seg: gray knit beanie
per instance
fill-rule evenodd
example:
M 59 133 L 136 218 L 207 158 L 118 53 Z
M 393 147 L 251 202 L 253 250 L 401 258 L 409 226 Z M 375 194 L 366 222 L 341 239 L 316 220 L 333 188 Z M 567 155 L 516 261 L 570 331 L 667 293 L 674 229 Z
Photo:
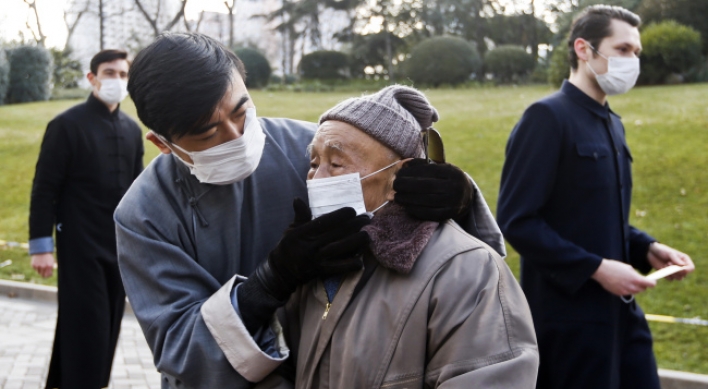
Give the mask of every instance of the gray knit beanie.
M 431 127 L 439 118 L 437 111 L 420 91 L 410 87 L 399 85 L 391 85 L 374 94 L 345 100 L 323 114 L 319 120 L 319 124 L 329 120 L 334 120 L 348 123 L 356 127 L 390 148 L 403 158 L 418 157 L 423 156 L 423 144 L 421 132 Z

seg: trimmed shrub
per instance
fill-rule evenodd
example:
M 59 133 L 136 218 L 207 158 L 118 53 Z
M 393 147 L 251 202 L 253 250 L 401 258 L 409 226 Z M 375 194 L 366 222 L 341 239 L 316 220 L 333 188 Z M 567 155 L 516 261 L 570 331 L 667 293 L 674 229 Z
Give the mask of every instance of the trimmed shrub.
M 245 66 L 247 75 L 246 80 L 246 84 L 247 88 L 265 88 L 269 83 L 272 70 L 269 62 L 265 56 L 255 49 L 247 48 L 243 48 L 235 50 L 236 55 L 241 59 Z
M 65 50 L 53 49 L 50 50 L 53 58 L 54 67 L 53 68 L 53 84 L 55 89 L 69 89 L 78 87 L 78 82 L 83 78 L 83 71 L 80 62 L 71 58 L 72 51 L 68 46 Z
M 8 92 L 9 86 L 9 82 L 10 64 L 8 60 L 4 49 L 0 48 L 0 105 L 3 105 Z
M 482 61 L 475 45 L 461 38 L 446 36 L 429 38 L 414 46 L 409 58 L 404 62 L 405 74 L 416 84 L 430 85 L 437 87 L 443 84 L 456 85 L 466 81 L 481 69 Z
M 10 51 L 10 86 L 7 101 L 10 103 L 18 103 L 48 100 L 51 94 L 51 80 L 53 68 L 51 53 L 44 48 L 37 46 L 20 46 Z
M 548 82 L 555 87 L 560 87 L 564 79 L 568 78 L 570 73 L 570 63 L 568 57 L 568 50 L 566 45 L 562 45 L 560 46 L 556 46 L 550 54 L 550 58 L 548 72 Z
M 349 78 L 349 59 L 347 55 L 341 52 L 337 51 L 319 50 L 303 56 L 298 66 L 299 73 L 303 79 L 332 81 L 336 80 Z
M 284 82 L 286 85 L 290 85 L 294 84 L 299 81 L 296 75 L 292 74 L 286 74 L 284 77 Z
M 492 50 L 488 51 L 485 55 L 485 68 L 487 72 L 492 74 L 497 81 L 502 83 L 519 82 L 534 70 L 536 62 L 531 54 L 527 53 L 523 47 L 512 45 L 501 45 Z
M 663 83 L 671 79 L 683 79 L 684 75 L 701 65 L 701 37 L 699 32 L 690 27 L 682 25 L 674 21 L 667 21 L 656 24 L 649 24 L 642 33 L 642 41 L 643 51 L 641 55 L 642 72 L 640 82 L 650 84 Z

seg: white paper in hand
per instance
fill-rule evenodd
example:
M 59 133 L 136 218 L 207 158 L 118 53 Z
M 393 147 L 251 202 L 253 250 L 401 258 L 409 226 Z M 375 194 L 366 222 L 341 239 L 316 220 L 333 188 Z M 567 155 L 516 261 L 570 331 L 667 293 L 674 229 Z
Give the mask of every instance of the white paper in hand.
M 664 268 L 660 269 L 653 273 L 646 276 L 647 279 L 652 280 L 657 280 L 669 276 L 681 271 L 685 268 L 682 266 L 675 265 L 671 265 Z

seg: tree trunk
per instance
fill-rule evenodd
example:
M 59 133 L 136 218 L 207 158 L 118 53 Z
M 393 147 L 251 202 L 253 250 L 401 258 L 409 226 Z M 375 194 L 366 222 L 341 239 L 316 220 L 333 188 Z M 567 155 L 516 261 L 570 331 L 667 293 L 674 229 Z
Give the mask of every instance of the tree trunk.
M 104 46 L 105 42 L 104 39 L 104 17 L 103 4 L 103 0 L 99 0 L 98 16 L 99 18 L 99 34 L 100 50 L 104 50 Z
M 224 1 L 224 4 L 227 8 L 229 12 L 228 14 L 229 16 L 229 38 L 228 40 L 229 44 L 229 48 L 233 49 L 234 45 L 234 11 L 236 4 L 236 0 L 233 0 L 231 5 L 228 4 L 228 1 Z
M 532 55 L 535 60 L 538 60 L 538 32 L 537 21 L 535 17 L 535 0 L 530 0 L 531 12 L 531 37 L 530 35 Z
M 387 63 L 387 70 L 389 78 L 389 83 L 395 83 L 395 76 L 393 67 L 393 63 L 391 41 L 391 33 L 389 29 L 388 21 L 384 19 L 383 28 L 384 26 L 385 38 L 386 53 Z
M 297 37 L 297 33 L 296 35 L 293 27 L 288 30 L 289 50 L 289 54 L 288 58 L 289 62 L 289 66 L 288 70 L 289 74 L 294 74 L 295 64 L 294 66 L 295 49 Z

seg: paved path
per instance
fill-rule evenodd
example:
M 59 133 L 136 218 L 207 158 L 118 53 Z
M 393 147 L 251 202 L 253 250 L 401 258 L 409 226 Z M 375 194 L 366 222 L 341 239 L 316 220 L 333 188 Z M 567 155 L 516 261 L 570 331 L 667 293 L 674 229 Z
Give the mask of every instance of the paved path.
M 56 304 L 42 301 L 8 297 L 0 294 L 0 389 L 40 389 L 44 387 L 51 351 L 56 320 Z M 151 353 L 146 343 L 141 330 L 133 314 L 126 314 L 123 319 L 119 342 L 113 365 L 110 389 L 160 389 L 160 376 L 154 367 Z

